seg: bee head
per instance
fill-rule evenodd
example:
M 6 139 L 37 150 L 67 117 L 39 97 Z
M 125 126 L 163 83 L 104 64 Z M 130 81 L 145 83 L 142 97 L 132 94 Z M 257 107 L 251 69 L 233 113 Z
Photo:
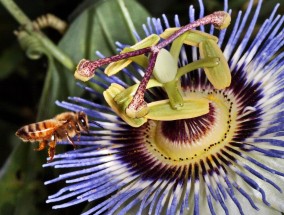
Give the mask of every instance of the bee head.
M 88 118 L 85 112 L 81 111 L 77 113 L 78 118 L 78 122 L 80 129 L 80 131 L 83 131 L 88 132 L 89 130 Z M 77 127 L 76 129 L 78 129 Z

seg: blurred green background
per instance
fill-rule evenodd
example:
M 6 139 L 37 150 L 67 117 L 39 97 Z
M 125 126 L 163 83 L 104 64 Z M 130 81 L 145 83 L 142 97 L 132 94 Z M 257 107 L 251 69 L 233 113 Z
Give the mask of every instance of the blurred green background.
M 52 210 L 50 205 L 44 203 L 48 195 L 54 193 L 63 183 L 45 187 L 42 182 L 60 174 L 50 169 L 42 169 L 41 166 L 45 161 L 47 154 L 46 150 L 36 153 L 31 149 L 37 145 L 32 146 L 28 143 L 23 143 L 14 135 L 16 130 L 23 125 L 28 124 L 40 119 L 50 118 L 59 111 L 52 101 L 56 99 L 65 99 L 69 95 L 81 95 L 82 91 L 77 91 L 74 86 L 73 71 L 69 71 L 56 62 L 51 65 L 48 57 L 44 56 L 37 60 L 30 60 L 21 48 L 13 31 L 19 29 L 19 25 L 0 3 L 0 125 L 0 164 L 1 168 L 0 175 L 0 215 L 25 214 L 33 215 L 40 214 L 79 214 L 87 204 L 83 204 L 64 210 Z M 25 0 L 16 0 L 17 4 L 31 20 L 46 13 L 52 13 L 69 23 L 73 22 L 86 9 L 90 10 L 91 6 L 103 2 L 98 0 L 88 0 L 84 1 L 72 0 L 39 0 L 35 1 Z M 188 5 L 198 3 L 192 0 L 141 0 L 137 1 L 154 17 L 160 17 L 162 13 L 166 13 L 171 21 L 175 14 L 179 14 L 182 24 L 186 24 L 188 19 Z M 46 29 L 42 31 L 55 43 L 60 43 L 75 62 L 80 59 L 80 54 L 73 45 L 72 38 L 83 40 L 84 30 L 79 28 L 77 22 L 77 27 L 62 40 L 62 35 L 52 29 Z M 122 39 L 125 43 L 130 35 L 121 38 L 121 31 L 111 32 L 111 38 L 101 44 L 91 44 L 83 50 L 90 58 L 95 57 L 95 52 L 97 48 L 106 55 L 114 52 L 111 39 Z M 204 0 L 206 4 L 206 13 L 211 11 L 223 9 L 223 0 Z M 261 15 L 261 19 L 268 17 L 273 6 L 278 0 L 265 1 Z M 229 1 L 229 5 L 235 12 L 245 8 L 248 1 L 244 0 Z M 146 11 L 137 13 L 134 23 L 141 23 L 135 28 L 141 32 L 141 24 L 146 22 Z M 93 37 L 90 41 L 99 43 L 102 34 L 93 32 L 89 37 Z M 117 19 L 111 15 L 105 18 L 111 21 Z M 115 4 L 116 0 L 105 0 L 110 4 Z M 97 13 L 105 11 L 102 9 L 97 9 Z M 52 77 L 48 83 L 48 74 Z M 134 6 L 133 10 L 139 10 Z M 283 4 L 281 10 L 283 15 Z

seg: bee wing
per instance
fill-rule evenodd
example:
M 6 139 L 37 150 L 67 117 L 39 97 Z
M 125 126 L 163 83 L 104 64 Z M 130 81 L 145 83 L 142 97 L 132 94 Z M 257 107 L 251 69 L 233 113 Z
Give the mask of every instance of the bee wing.
M 39 141 L 48 139 L 58 128 L 64 125 L 67 121 L 59 121 L 54 119 L 51 119 L 47 120 L 31 124 L 24 126 L 17 131 L 16 134 L 19 137 L 24 141 L 31 141 L 31 142 L 35 141 Z

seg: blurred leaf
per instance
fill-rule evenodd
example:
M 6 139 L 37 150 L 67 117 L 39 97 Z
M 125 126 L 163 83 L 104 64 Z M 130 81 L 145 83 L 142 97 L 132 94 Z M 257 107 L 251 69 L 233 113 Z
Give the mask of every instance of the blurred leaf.
M 117 0 L 101 0 L 84 12 L 70 25 L 69 29 L 64 36 L 59 45 L 59 47 L 64 48 L 65 52 L 69 54 L 75 62 L 79 62 L 82 58 L 95 59 L 95 51 L 99 50 L 106 56 L 113 54 L 116 51 L 114 42 L 119 41 L 123 43 L 132 44 L 136 42 L 132 40 L 131 34 L 125 21 Z M 139 34 L 142 35 L 142 24 L 145 23 L 146 19 L 149 15 L 144 8 L 143 8 L 133 0 L 125 0 L 125 4 L 129 12 L 133 22 Z
M 44 191 L 43 186 L 40 180 L 36 180 L 39 171 L 41 162 L 37 161 L 35 156 L 28 156 L 30 151 L 32 152 L 31 148 L 24 144 L 20 144 L 15 147 L 13 152 L 2 168 L 0 174 L 0 214 L 6 215 L 15 214 L 28 215 L 45 214 L 37 208 L 36 209 L 36 205 L 44 199 L 46 194 Z
M 46 76 L 44 85 L 40 102 L 38 114 L 38 119 L 43 120 L 41 119 L 49 118 L 53 117 L 55 114 L 59 112 L 59 108 L 54 104 L 56 100 L 67 99 L 65 98 L 69 95 L 69 91 L 67 87 L 67 82 L 69 81 L 74 83 L 73 78 L 69 71 L 68 75 L 63 71 L 62 66 L 57 63 L 55 63 L 54 59 L 52 57 L 48 56 L 48 70 Z M 75 83 L 74 86 L 75 88 Z
M 150 0 L 140 0 L 139 2 L 145 6 L 153 16 L 159 16 L 159 17 L 168 10 L 173 10 L 175 11 L 174 14 L 177 14 L 178 10 L 177 8 L 179 8 L 184 11 L 186 6 L 190 6 L 188 5 L 194 3 L 194 1 L 185 1 L 167 0 L 168 1 L 162 0 L 154 0 L 156 1 Z M 171 16 L 170 18 L 172 18 Z
M 22 62 L 24 58 L 24 54 L 23 53 L 19 53 L 19 46 L 15 44 L 13 44 L 7 48 L 1 53 L 0 58 L 1 71 L 0 72 L 0 79 L 3 79 L 7 77 L 8 77 L 13 71 L 14 73 L 16 66 L 17 68 L 21 61 Z
M 5 158 L 6 160 L 9 154 L 14 145 L 14 142 L 19 142 L 14 140 L 16 140 L 15 132 L 12 130 L 15 129 L 15 126 L 10 122 L 9 121 L 0 119 L 0 129 L 1 133 L 0 134 L 0 138 L 3 143 L 6 143 L 1 145 L 1 154 L 0 161 L 1 165 L 3 162 L 4 164 Z

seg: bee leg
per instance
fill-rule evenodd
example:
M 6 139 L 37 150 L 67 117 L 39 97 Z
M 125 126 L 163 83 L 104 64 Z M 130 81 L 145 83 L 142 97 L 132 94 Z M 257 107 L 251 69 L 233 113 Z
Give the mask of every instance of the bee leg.
M 71 139 L 67 132 L 66 131 L 66 135 L 67 139 L 69 142 L 70 143 L 73 145 L 74 149 L 78 148 L 77 147 L 73 140 Z
M 50 158 L 48 162 L 51 162 L 52 161 L 55 154 L 55 151 L 56 141 L 52 141 L 48 143 L 49 147 L 48 152 L 49 158 Z
M 76 132 L 77 140 L 78 142 L 80 139 L 80 133 L 81 135 L 80 127 L 78 123 L 75 124 L 76 129 L 75 132 Z
M 57 139 L 55 133 L 51 136 L 51 138 L 48 144 L 49 145 L 48 154 L 50 159 L 47 161 L 50 162 L 52 161 L 55 154 L 56 141 Z
M 79 132 L 77 135 L 77 141 L 81 140 L 80 139 L 80 135 L 81 136 Z
M 41 141 L 39 144 L 39 147 L 34 149 L 36 151 L 41 151 L 42 150 L 47 146 L 48 142 L 49 141 L 43 140 L 45 141 Z

